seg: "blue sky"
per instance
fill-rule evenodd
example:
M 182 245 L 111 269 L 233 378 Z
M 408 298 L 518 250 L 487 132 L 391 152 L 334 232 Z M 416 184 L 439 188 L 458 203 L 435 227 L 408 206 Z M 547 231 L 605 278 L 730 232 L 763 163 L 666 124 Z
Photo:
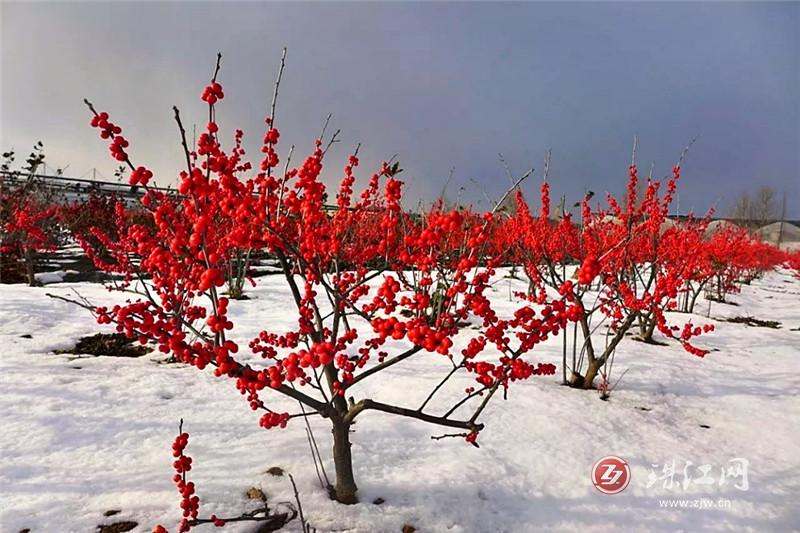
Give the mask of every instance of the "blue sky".
M 80 101 L 86 96 L 125 128 L 136 161 L 152 166 L 161 184 L 173 183 L 182 159 L 170 106 L 177 103 L 189 122 L 205 123 L 199 95 L 210 75 L 217 50 L 223 53 L 221 80 L 227 92 L 218 119 L 225 133 L 241 126 L 249 137 L 248 150 L 255 159 L 282 46 L 288 46 L 288 62 L 279 102 L 278 121 L 284 150 L 296 143 L 298 153 L 307 153 L 328 112 L 343 135 L 325 169 L 329 183 L 338 183 L 346 154 L 361 141 L 362 184 L 379 161 L 399 153 L 410 202 L 438 195 L 454 166 L 447 194 L 485 206 L 484 194 L 497 198 L 509 183 L 497 154 L 501 151 L 515 174 L 534 166 L 538 170 L 528 189 L 538 186 L 544 154 L 552 148 L 551 182 L 554 193 L 575 202 L 585 190 L 622 192 L 634 134 L 639 138 L 638 162 L 645 170 L 654 161 L 657 176 L 667 173 L 684 146 L 696 135 L 680 189 L 681 212 L 716 205 L 723 214 L 738 193 L 766 184 L 786 192 L 790 216 L 800 218 L 800 3 L 293 3 L 5 3 L 0 4 L 0 140 L 3 150 L 13 146 L 22 152 L 40 138 L 46 145 L 48 162 L 78 176 L 95 167 L 110 177 L 115 166 L 88 123 L 88 113 Z

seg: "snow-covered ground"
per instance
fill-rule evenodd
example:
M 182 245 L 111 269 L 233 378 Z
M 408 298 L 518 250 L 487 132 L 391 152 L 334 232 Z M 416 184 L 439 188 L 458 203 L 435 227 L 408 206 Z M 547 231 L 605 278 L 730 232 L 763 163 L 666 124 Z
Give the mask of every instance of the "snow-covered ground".
M 626 340 L 618 351 L 614 374 L 624 376 L 607 403 L 596 394 L 560 387 L 560 375 L 534 378 L 510 389 L 508 402 L 494 401 L 482 418 L 487 425 L 477 449 L 458 439 L 430 440 L 442 430 L 421 422 L 370 412 L 360 416 L 351 439 L 361 504 L 346 507 L 330 501 L 319 486 L 309 453 L 303 424 L 295 419 L 286 430 L 263 430 L 231 382 L 181 365 L 162 364 L 158 353 L 135 359 L 54 355 L 53 350 L 72 347 L 78 338 L 103 330 L 82 309 L 46 297 L 46 292 L 68 296 L 75 290 L 99 304 L 124 297 L 89 283 L 63 283 L 41 288 L 0 285 L 0 531 L 14 533 L 28 527 L 33 532 L 92 532 L 100 524 L 132 519 L 143 533 L 159 522 L 172 529 L 179 518 L 178 495 L 172 482 L 171 447 L 181 416 L 191 437 L 187 453 L 195 459 L 191 476 L 201 498 L 201 514 L 237 515 L 251 506 L 244 493 L 251 486 L 262 487 L 272 502 L 293 499 L 287 481 L 264 473 L 271 466 L 281 466 L 296 476 L 306 518 L 321 532 L 399 532 L 406 523 L 421 532 L 648 531 L 800 531 L 800 401 L 800 281 L 776 271 L 731 297 L 738 306 L 713 303 L 699 302 L 696 323 L 716 323 L 717 330 L 698 339 L 699 345 L 719 349 L 701 359 L 683 352 L 677 345 L 653 346 Z M 366 383 L 360 394 L 413 407 L 449 368 L 440 356 L 421 354 Z M 252 299 L 230 304 L 239 339 L 252 338 L 266 323 L 275 331 L 292 318 L 287 291 L 276 276 L 267 276 L 249 294 Z M 621 494 L 605 495 L 594 488 L 589 474 L 596 460 L 613 453 L 631 464 L 631 484 Z M 781 329 L 757 328 L 718 320 L 739 314 L 780 321 Z M 330 434 L 324 420 L 311 420 L 331 475 Z M 560 364 L 560 337 L 537 348 L 538 360 Z M 496 287 L 496 302 L 508 301 L 508 284 L 521 291 L 525 283 L 501 281 Z M 254 531 L 253 524 L 226 525 L 225 531 Z M 272 406 L 295 412 L 297 407 L 277 397 Z M 443 395 L 455 399 L 466 384 L 461 381 Z M 110 508 L 123 511 L 110 519 L 102 515 Z M 672 488 L 668 472 L 675 465 Z M 286 530 L 300 531 L 295 521 Z

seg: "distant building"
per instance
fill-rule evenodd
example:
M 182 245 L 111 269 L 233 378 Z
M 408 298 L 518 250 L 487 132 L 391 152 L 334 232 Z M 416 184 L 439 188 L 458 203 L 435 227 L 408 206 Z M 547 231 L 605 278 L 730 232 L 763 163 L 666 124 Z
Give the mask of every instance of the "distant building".
M 782 249 L 787 250 L 800 250 L 800 227 L 792 223 L 783 221 L 780 221 L 769 224 L 758 229 L 755 233 L 765 242 L 778 246 Z
M 662 234 L 674 227 L 678 226 L 678 222 L 672 219 L 666 218 L 661 224 L 659 229 L 659 233 Z
M 707 226 L 704 236 L 709 237 L 714 234 L 718 232 L 737 227 L 736 224 L 723 219 L 718 219 L 710 222 Z

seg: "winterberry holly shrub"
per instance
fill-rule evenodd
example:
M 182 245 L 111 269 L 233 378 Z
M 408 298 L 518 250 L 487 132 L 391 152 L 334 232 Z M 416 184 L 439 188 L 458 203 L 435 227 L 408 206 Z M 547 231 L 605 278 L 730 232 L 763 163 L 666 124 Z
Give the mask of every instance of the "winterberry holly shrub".
M 38 263 L 42 255 L 56 250 L 61 243 L 61 229 L 58 223 L 57 210 L 52 191 L 43 186 L 36 174 L 45 157 L 42 143 L 38 142 L 20 170 L 13 170 L 14 152 L 10 151 L 3 154 L 3 162 L 0 166 L 0 259 L 0 275 L 13 281 L 17 281 L 17 271 L 22 270 L 24 278 L 31 287 L 38 284 L 35 277 Z
M 654 329 L 678 341 L 689 352 L 702 357 L 707 352 L 692 345 L 691 339 L 712 327 L 697 327 L 688 322 L 682 326 L 668 325 L 666 311 L 672 308 L 684 284 L 688 269 L 688 258 L 676 252 L 675 244 L 680 242 L 677 229 L 669 224 L 667 216 L 680 175 L 680 164 L 675 166 L 665 184 L 648 178 L 643 196 L 638 198 L 639 175 L 636 164 L 629 166 L 627 195 L 623 205 L 609 194 L 604 207 L 592 208 L 589 195 L 581 202 L 580 222 L 573 221 L 571 214 L 565 213 L 555 222 L 551 220 L 549 185 L 545 181 L 541 191 L 541 211 L 538 217 L 532 214 L 523 195 L 518 192 L 516 213 L 506 221 L 506 235 L 516 236 L 509 244 L 531 282 L 530 294 L 545 298 L 548 287 L 572 303 L 570 319 L 575 321 L 571 365 L 568 356 L 567 336 L 564 337 L 563 360 L 565 381 L 578 388 L 593 388 L 598 374 L 603 378 L 599 388 L 607 389 L 609 376 L 608 364 L 627 332 L 638 325 L 641 340 L 651 341 Z M 578 264 L 576 269 L 567 271 L 567 264 Z
M 786 254 L 785 265 L 794 273 L 795 277 L 800 278 L 800 250 L 795 250 L 794 252 Z
M 266 429 L 287 427 L 296 418 L 318 414 L 331 424 L 336 480 L 330 492 L 342 503 L 356 503 L 357 495 L 350 438 L 353 423 L 373 410 L 448 428 L 474 446 L 484 425 L 482 416 L 491 399 L 505 395 L 514 382 L 555 372 L 555 366 L 530 360 L 535 346 L 564 329 L 569 321 L 579 318 L 571 294 L 521 299 L 508 315 L 495 309 L 488 295 L 496 267 L 508 259 L 490 241 L 497 223 L 497 211 L 445 210 L 439 205 L 422 214 L 406 211 L 399 165 L 385 162 L 356 197 L 357 150 L 349 158 L 335 197 L 335 210 L 325 204 L 329 192 L 321 177 L 325 156 L 336 137 L 317 139 L 299 166 L 280 165 L 274 102 L 265 122 L 261 161 L 254 166 L 245 159 L 241 130 L 235 131 L 230 148 L 225 149 L 215 113 L 226 96 L 218 79 L 219 63 L 201 97 L 208 109 L 208 121 L 195 146 L 189 146 L 178 108 L 174 110 L 186 162 L 176 195 L 149 188 L 154 173 L 132 161 L 132 145 L 122 135 L 122 128 L 88 102 L 94 126 L 109 143 L 110 155 L 130 168 L 130 184 L 145 189 L 142 204 L 152 217 L 150 225 L 119 218 L 114 232 L 92 231 L 100 245 L 84 244 L 100 269 L 121 274 L 140 297 L 124 305 L 92 307 L 99 323 L 115 323 L 117 330 L 144 343 L 152 342 L 184 363 L 210 372 L 238 388 L 249 408 L 261 412 L 260 425 Z M 228 311 L 235 303 L 221 293 L 232 261 L 255 250 L 275 257 L 290 293 L 294 319 L 289 329 L 275 329 L 266 320 L 258 336 L 242 343 Z M 435 357 L 442 361 L 442 378 L 431 390 L 409 391 L 407 404 L 392 404 L 364 392 L 363 384 L 382 373 L 419 357 Z M 302 412 L 283 412 L 270 406 L 271 397 L 281 395 L 302 403 Z M 459 399 L 446 401 L 440 391 L 454 379 L 465 389 Z
M 656 330 L 668 338 L 677 340 L 687 352 L 702 357 L 708 352 L 692 343 L 694 338 L 713 329 L 712 325 L 696 326 L 690 320 L 678 325 L 668 323 L 668 311 L 692 312 L 697 299 L 703 290 L 720 300 L 753 277 L 774 268 L 785 260 L 786 255 L 775 247 L 754 238 L 745 230 L 732 225 L 715 232 L 708 232 L 711 212 L 702 219 L 671 220 L 668 215 L 680 176 L 683 155 L 669 176 L 659 181 L 648 177 L 640 197 L 638 167 L 633 163 L 629 166 L 627 194 L 622 202 L 607 194 L 605 205 L 592 208 L 590 193 L 580 203 L 580 220 L 576 221 L 562 208 L 560 218 L 552 221 L 549 185 L 545 180 L 541 189 L 541 212 L 537 217 L 532 214 L 523 195 L 517 192 L 517 208 L 505 222 L 499 241 L 511 251 L 511 262 L 521 265 L 530 280 L 529 295 L 545 299 L 548 287 L 572 303 L 569 319 L 573 321 L 571 365 L 568 356 L 568 334 L 563 337 L 563 379 L 574 387 L 593 388 L 598 374 L 602 378 L 598 388 L 608 392 L 611 363 L 618 345 L 632 329 L 638 329 L 637 340 L 653 343 Z

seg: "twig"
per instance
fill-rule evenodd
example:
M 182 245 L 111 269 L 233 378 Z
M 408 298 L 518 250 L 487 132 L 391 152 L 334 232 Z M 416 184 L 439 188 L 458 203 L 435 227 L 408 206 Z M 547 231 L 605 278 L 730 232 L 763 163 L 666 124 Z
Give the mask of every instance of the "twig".
M 441 440 L 447 438 L 456 438 L 461 437 L 463 438 L 468 436 L 468 433 L 454 433 L 450 434 L 446 434 L 435 436 L 430 436 L 431 440 Z
M 329 113 L 326 118 L 325 120 L 319 138 L 321 142 L 323 140 L 328 127 L 332 117 L 332 113 Z
M 217 55 L 215 69 L 212 78 L 212 83 L 216 82 L 218 74 L 220 70 L 221 65 L 221 61 L 222 55 L 219 51 Z
M 173 106 L 174 118 L 178 126 L 180 132 L 181 138 L 181 142 L 185 157 L 187 166 L 187 170 L 191 177 L 192 167 L 190 155 L 190 151 L 188 147 L 186 136 L 186 132 L 182 123 L 179 110 L 177 106 Z
M 296 503 L 297 503 L 297 507 L 302 528 L 304 533 L 309 533 L 309 528 L 304 518 L 302 506 L 296 484 L 292 475 L 288 473 L 288 477 L 292 485 Z
M 281 82 L 282 76 L 285 66 L 285 60 L 287 52 L 287 48 L 283 47 L 280 65 L 278 72 L 277 78 L 275 83 L 270 113 L 270 126 L 274 127 L 276 108 L 277 100 L 279 91 L 279 87 Z
M 453 375 L 459 368 L 462 368 L 463 364 L 461 365 L 454 365 L 453 369 L 447 374 L 431 392 L 418 409 L 421 412 L 440 389 Z
M 490 213 L 494 214 L 501 206 L 510 193 L 514 190 L 526 179 L 535 171 L 532 167 L 522 176 L 518 179 L 512 185 L 502 196 L 496 204 Z

